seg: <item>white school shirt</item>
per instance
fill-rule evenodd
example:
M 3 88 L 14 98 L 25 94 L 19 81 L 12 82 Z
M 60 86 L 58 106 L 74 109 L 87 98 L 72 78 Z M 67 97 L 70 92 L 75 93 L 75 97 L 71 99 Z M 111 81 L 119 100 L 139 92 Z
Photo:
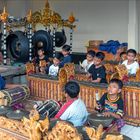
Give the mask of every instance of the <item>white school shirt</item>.
M 121 64 L 124 64 L 125 65 L 127 69 L 129 74 L 136 74 L 137 70 L 139 69 L 139 65 L 138 62 L 134 61 L 135 62 L 129 65 L 128 64 L 128 60 L 126 60 Z
M 71 122 L 75 125 L 73 126 L 80 126 L 84 125 L 85 121 L 86 122 L 88 114 L 86 107 L 84 103 L 81 99 L 78 99 L 74 101 L 66 110 L 60 117 L 61 120 L 66 120 Z
M 92 64 L 95 64 L 92 62 L 89 63 L 86 58 L 82 63 L 82 66 L 85 70 L 85 72 L 89 72 L 88 71 Z
M 53 63 L 49 68 L 49 75 L 53 76 L 57 76 L 59 70 L 59 66 L 55 66 Z

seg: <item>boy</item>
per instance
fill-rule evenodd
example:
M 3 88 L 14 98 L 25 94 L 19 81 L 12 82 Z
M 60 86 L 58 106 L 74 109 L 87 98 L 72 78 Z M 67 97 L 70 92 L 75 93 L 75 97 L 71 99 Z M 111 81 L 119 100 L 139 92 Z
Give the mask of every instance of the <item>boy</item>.
M 65 87 L 66 99 L 67 100 L 65 104 L 61 107 L 60 111 L 56 114 L 55 118 L 58 118 L 62 120 L 66 120 L 71 122 L 75 125 L 73 126 L 80 126 L 84 125 L 85 121 L 86 122 L 88 114 L 86 107 L 83 101 L 79 98 L 78 97 L 80 90 L 80 86 L 78 85 L 79 84 L 73 81 L 69 81 L 71 82 L 66 83 Z
M 91 50 L 87 52 L 87 54 L 86 59 L 82 62 L 81 66 L 85 69 L 85 72 L 89 72 L 88 71 L 92 64 L 94 64 L 94 61 L 95 51 Z
M 53 60 L 53 64 L 49 67 L 49 75 L 53 76 L 57 76 L 58 75 L 59 67 L 60 62 L 62 58 L 62 54 L 60 53 L 56 53 L 56 54 Z
M 46 61 L 46 66 L 49 61 L 48 57 L 46 56 L 43 48 L 39 48 L 37 52 L 38 56 L 35 60 L 35 63 L 37 67 L 36 70 L 37 73 L 39 71 L 43 73 L 45 72 L 45 67 L 41 67 L 39 66 L 41 61 Z
M 64 45 L 62 48 L 62 53 L 64 57 L 63 59 L 60 63 L 60 67 L 62 67 L 67 63 L 71 63 L 72 61 L 70 53 L 70 48 L 72 47 L 68 45 Z
M 120 130 L 121 127 L 124 126 L 124 122 L 123 122 L 122 118 L 124 114 L 123 109 L 123 101 L 120 94 L 121 94 L 122 89 L 123 85 L 122 81 L 118 79 L 112 79 L 109 83 L 108 90 L 107 88 L 107 93 L 104 94 L 99 101 L 99 105 L 95 108 L 98 110 L 99 110 L 103 109 L 104 113 L 103 112 L 104 116 L 109 117 L 111 116 L 115 118 L 116 119 L 115 123 L 116 123 L 118 129 Z
M 39 48 L 37 52 L 38 56 L 35 61 L 37 65 L 38 64 L 39 66 L 40 61 L 45 60 L 47 63 L 49 60 L 47 56 L 46 56 L 43 48 Z
M 135 50 L 133 49 L 129 49 L 127 52 L 127 60 L 126 60 L 121 64 L 124 64 L 126 67 L 128 71 L 128 74 L 133 75 L 135 75 L 138 69 L 139 69 L 139 65 L 138 62 L 135 61 L 135 58 L 137 54 Z
M 88 71 L 90 76 L 92 77 L 92 82 L 97 83 L 107 83 L 106 78 L 106 70 L 104 66 L 102 65 L 102 61 L 103 61 L 105 57 L 104 53 L 100 52 L 97 52 L 94 59 L 94 64 L 90 67 Z
M 127 58 L 127 53 L 125 52 L 121 52 L 120 55 L 120 60 L 119 64 L 122 64 L 124 60 L 125 61 Z

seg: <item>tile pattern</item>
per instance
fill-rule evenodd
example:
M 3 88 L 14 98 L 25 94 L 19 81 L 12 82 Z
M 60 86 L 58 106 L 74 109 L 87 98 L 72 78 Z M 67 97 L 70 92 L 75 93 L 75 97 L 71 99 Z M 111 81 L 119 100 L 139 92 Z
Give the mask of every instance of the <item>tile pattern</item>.
M 133 140 L 140 140 L 140 127 L 135 127 L 130 125 L 126 125 L 122 128 L 121 133 L 122 134 L 123 134 L 129 137 Z

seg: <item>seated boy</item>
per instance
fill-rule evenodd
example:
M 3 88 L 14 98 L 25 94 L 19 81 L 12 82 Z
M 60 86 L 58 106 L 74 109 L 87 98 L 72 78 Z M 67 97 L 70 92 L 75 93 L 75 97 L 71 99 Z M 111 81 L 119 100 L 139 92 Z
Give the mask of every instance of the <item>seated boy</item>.
M 92 82 L 97 83 L 107 83 L 106 78 L 106 70 L 104 66 L 102 65 L 102 61 L 103 61 L 105 57 L 104 53 L 100 52 L 97 52 L 94 59 L 94 64 L 90 67 L 88 71 L 90 75 L 91 77 L 92 75 Z
M 72 61 L 71 55 L 70 54 L 70 50 L 71 46 L 67 45 L 64 45 L 62 48 L 62 53 L 64 57 L 62 61 L 60 63 L 60 67 L 62 67 L 67 63 L 71 63 Z
M 121 52 L 120 55 L 120 60 L 119 64 L 122 64 L 127 58 L 127 53 L 125 52 Z
M 85 72 L 89 72 L 88 71 L 92 64 L 94 64 L 94 61 L 95 51 L 91 50 L 87 52 L 86 59 L 82 62 L 81 66 L 85 69 Z
M 139 69 L 139 65 L 138 62 L 135 61 L 135 58 L 137 54 L 135 50 L 133 49 L 129 49 L 127 52 L 127 60 L 126 60 L 121 64 L 124 64 L 126 67 L 128 71 L 128 74 L 133 75 L 135 75 L 138 69 Z
M 58 75 L 59 67 L 60 62 L 62 58 L 62 54 L 60 53 L 56 53 L 54 59 L 53 58 L 53 63 L 49 68 L 49 75 L 53 76 L 57 76 Z
M 56 114 L 55 118 L 58 118 L 62 120 L 66 120 L 71 122 L 75 125 L 73 126 L 80 126 L 84 125 L 85 121 L 86 122 L 88 114 L 86 107 L 83 101 L 79 98 L 78 97 L 80 91 L 80 87 L 79 86 L 76 82 L 71 81 L 67 83 L 66 83 L 65 87 L 66 99 L 67 100 L 65 104 L 61 107 L 60 111 Z
M 46 56 L 43 48 L 39 48 L 37 52 L 38 55 L 36 59 L 35 60 L 35 64 L 37 67 L 36 72 L 40 71 L 42 71 L 40 72 L 45 71 L 45 67 L 41 67 L 39 66 L 41 61 L 45 61 L 44 60 L 46 61 L 46 65 L 49 61 L 49 60 L 47 56 Z
M 47 63 L 49 60 L 47 56 L 46 56 L 43 48 L 39 48 L 37 52 L 38 55 L 35 61 L 35 62 L 38 66 L 41 60 L 45 60 Z
M 124 126 L 124 122 L 123 122 L 122 118 L 124 114 L 123 109 L 123 101 L 121 97 L 121 92 L 123 85 L 122 81 L 117 79 L 112 79 L 109 83 L 107 94 L 106 92 L 101 98 L 98 103 L 98 106 L 95 108 L 100 111 L 103 109 L 104 115 L 104 116 L 109 117 L 111 116 L 115 118 L 116 119 L 115 122 L 117 126 L 118 129 L 120 130 L 121 127 Z

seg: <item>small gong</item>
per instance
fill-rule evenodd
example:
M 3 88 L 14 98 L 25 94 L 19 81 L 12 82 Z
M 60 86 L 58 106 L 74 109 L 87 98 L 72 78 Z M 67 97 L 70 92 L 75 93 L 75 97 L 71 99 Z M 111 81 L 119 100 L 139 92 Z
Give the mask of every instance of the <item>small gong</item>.
M 18 110 L 14 111 L 9 111 L 6 115 L 8 118 L 16 120 L 20 120 L 24 117 L 28 117 L 29 113 L 24 111 Z
M 9 111 L 13 111 L 11 110 L 13 109 L 7 106 L 0 106 L 0 115 L 4 115 L 2 116 L 6 115 Z
M 93 113 L 88 116 L 88 121 L 90 125 L 90 126 L 94 127 L 98 127 L 101 123 L 103 126 L 103 127 L 107 127 L 111 124 L 114 119 L 113 117 L 105 117 L 103 114 L 99 113 Z

